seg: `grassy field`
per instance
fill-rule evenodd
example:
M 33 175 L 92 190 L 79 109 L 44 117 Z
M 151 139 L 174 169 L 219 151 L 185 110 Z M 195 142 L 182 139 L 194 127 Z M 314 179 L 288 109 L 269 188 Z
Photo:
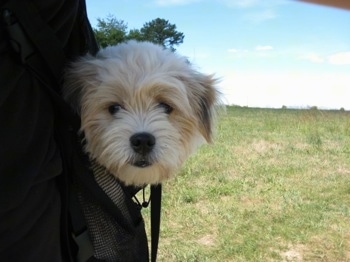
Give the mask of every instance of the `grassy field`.
M 214 145 L 203 146 L 196 155 L 189 159 L 179 175 L 164 185 L 162 220 L 158 261 L 350 261 L 350 113 L 341 111 L 300 110 L 282 109 L 258 109 L 235 107 L 228 107 L 226 114 L 221 117 Z M 149 220 L 145 210 L 145 220 Z

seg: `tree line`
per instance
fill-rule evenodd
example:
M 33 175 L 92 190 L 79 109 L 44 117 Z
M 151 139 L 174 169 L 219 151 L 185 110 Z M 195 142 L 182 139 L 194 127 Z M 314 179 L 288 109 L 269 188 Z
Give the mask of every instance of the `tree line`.
M 144 24 L 141 29 L 134 29 L 128 30 L 127 24 L 122 20 L 117 19 L 114 15 L 110 15 L 105 19 L 97 18 L 97 28 L 93 28 L 95 35 L 96 39 L 101 47 L 105 47 L 109 45 L 114 45 L 133 39 L 140 41 L 148 41 L 153 43 L 158 44 L 173 51 L 176 51 L 175 47 L 183 43 L 184 35 L 183 33 L 176 30 L 176 25 L 171 23 L 167 20 L 159 18 L 153 20 Z

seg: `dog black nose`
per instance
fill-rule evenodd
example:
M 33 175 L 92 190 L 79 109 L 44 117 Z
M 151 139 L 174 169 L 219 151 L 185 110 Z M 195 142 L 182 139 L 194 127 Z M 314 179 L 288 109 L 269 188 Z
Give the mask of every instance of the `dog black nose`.
M 130 139 L 131 146 L 134 150 L 136 152 L 140 154 L 145 155 L 150 152 L 153 148 L 155 144 L 156 141 L 154 136 L 151 134 L 143 132 L 144 133 L 137 133 L 131 136 Z

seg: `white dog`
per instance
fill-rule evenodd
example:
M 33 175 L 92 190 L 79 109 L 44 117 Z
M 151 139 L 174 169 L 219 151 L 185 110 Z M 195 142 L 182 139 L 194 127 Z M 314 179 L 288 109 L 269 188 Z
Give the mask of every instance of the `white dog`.
M 213 76 L 200 73 L 193 69 L 187 59 L 153 43 L 130 41 L 125 43 L 103 49 L 95 57 L 88 55 L 73 63 L 66 76 L 66 84 L 64 88 L 64 98 L 77 110 L 81 117 L 81 131 L 85 133 L 86 145 L 85 149 L 91 158 L 103 166 L 112 174 L 127 185 L 141 186 L 147 184 L 157 184 L 174 175 L 186 158 L 203 142 L 211 142 L 212 138 L 214 116 L 219 94 L 215 87 L 216 81 Z

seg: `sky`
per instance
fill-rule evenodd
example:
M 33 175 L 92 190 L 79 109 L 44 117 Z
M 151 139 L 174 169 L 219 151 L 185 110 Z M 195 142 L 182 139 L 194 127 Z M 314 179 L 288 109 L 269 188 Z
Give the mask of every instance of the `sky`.
M 222 94 L 224 104 L 254 107 L 268 107 L 279 108 L 283 106 L 301 108 L 315 107 L 329 109 L 350 109 L 350 11 L 291 0 L 118 0 L 86 0 L 88 16 L 93 27 L 97 26 L 97 18 L 105 18 L 109 15 L 113 15 L 119 20 L 123 20 L 128 26 L 128 30 L 139 29 L 146 23 L 158 18 L 166 19 L 185 35 L 184 42 L 176 48 L 178 53 L 188 58 L 198 70 L 204 73 L 213 74 L 220 79 L 218 87 Z

